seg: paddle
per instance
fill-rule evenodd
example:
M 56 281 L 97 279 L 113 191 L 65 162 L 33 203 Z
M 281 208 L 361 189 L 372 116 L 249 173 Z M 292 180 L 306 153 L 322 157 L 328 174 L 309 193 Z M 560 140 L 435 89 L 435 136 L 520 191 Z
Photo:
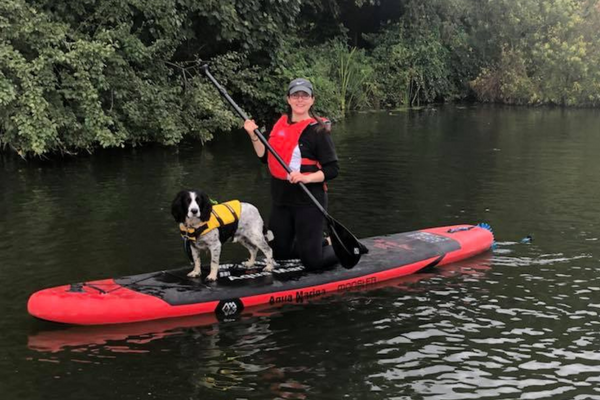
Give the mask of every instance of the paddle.
M 332 217 L 328 213 L 302 182 L 298 182 L 300 186 L 315 205 L 324 216 L 331 234 L 331 240 L 333 249 L 341 264 L 346 268 L 353 268 L 359 261 L 362 254 L 368 252 L 367 248 L 359 242 L 357 238 L 346 228 Z M 221 86 L 210 72 L 208 65 L 203 65 L 201 68 L 220 93 L 230 104 L 244 121 L 249 118 L 227 93 L 225 89 Z M 258 128 L 253 131 L 268 151 L 270 151 L 275 158 L 288 173 L 293 172 L 283 160 L 277 152 L 272 148 Z

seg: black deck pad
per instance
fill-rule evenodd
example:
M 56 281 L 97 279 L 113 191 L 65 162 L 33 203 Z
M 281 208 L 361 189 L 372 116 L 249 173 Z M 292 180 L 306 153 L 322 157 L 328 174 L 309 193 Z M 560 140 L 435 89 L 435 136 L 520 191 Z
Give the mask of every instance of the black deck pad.
M 351 269 L 346 269 L 338 265 L 326 270 L 307 272 L 299 260 L 288 260 L 278 263 L 272 273 L 262 271 L 265 261 L 258 260 L 253 268 L 249 269 L 238 263 L 224 263 L 220 265 L 217 282 L 206 283 L 204 279 L 210 271 L 202 269 L 202 278 L 188 278 L 187 273 L 191 272 L 191 267 L 181 268 L 114 279 L 116 283 L 136 291 L 161 298 L 171 305 L 182 305 L 224 300 L 297 289 L 312 287 L 333 282 L 356 278 L 374 273 L 396 268 L 436 257 L 436 261 L 424 268 L 429 269 L 440 261 L 446 253 L 460 249 L 459 243 L 453 239 L 423 231 L 409 232 L 360 240 L 369 248 L 369 253 L 363 256 L 358 264 Z

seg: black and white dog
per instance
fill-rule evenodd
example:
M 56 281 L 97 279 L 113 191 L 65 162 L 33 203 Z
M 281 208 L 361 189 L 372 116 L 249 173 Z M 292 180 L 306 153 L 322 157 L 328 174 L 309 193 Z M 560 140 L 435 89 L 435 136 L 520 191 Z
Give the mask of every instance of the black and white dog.
M 249 203 L 241 202 L 241 207 L 237 221 L 237 227 L 233 233 L 233 242 L 239 242 L 250 251 L 250 259 L 243 264 L 250 269 L 254 264 L 259 249 L 266 257 L 266 266 L 263 271 L 272 271 L 274 263 L 272 250 L 266 240 L 272 238 L 272 232 L 263 233 L 264 223 L 257 208 Z M 208 196 L 202 190 L 183 190 L 178 193 L 172 203 L 172 214 L 176 222 L 180 223 L 186 229 L 194 230 L 203 227 L 211 217 L 213 206 Z M 220 228 L 213 229 L 190 240 L 192 257 L 194 262 L 194 268 L 187 276 L 192 277 L 199 277 L 201 265 L 199 250 L 208 249 L 211 255 L 211 262 L 210 273 L 205 280 L 214 282 L 217 278 L 223 236 Z

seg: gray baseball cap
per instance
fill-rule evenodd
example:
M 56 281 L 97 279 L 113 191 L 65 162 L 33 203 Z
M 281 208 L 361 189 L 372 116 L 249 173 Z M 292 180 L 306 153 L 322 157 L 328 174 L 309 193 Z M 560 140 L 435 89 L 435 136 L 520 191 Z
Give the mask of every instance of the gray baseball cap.
M 298 78 L 291 81 L 288 87 L 288 95 L 290 95 L 296 92 L 303 91 L 311 95 L 312 97 L 313 93 L 313 87 L 310 81 L 307 80 L 302 78 Z

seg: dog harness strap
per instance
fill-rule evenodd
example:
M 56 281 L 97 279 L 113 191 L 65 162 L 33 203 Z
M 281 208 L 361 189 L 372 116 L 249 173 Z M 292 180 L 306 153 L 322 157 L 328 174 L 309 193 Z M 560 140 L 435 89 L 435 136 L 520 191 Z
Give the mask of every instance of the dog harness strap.
M 206 223 L 205 223 L 200 226 L 196 228 L 192 227 L 186 227 L 182 222 L 179 226 L 181 236 L 185 239 L 194 241 L 198 239 L 198 238 L 208 227 Z
M 238 222 L 239 218 L 239 217 L 235 211 L 229 204 L 225 203 L 222 204 L 231 212 L 231 213 L 234 218 L 234 222 Z
M 216 212 L 214 209 L 211 212 L 212 214 L 217 220 L 219 224 L 218 226 L 223 226 L 224 224 L 223 220 L 221 218 Z

